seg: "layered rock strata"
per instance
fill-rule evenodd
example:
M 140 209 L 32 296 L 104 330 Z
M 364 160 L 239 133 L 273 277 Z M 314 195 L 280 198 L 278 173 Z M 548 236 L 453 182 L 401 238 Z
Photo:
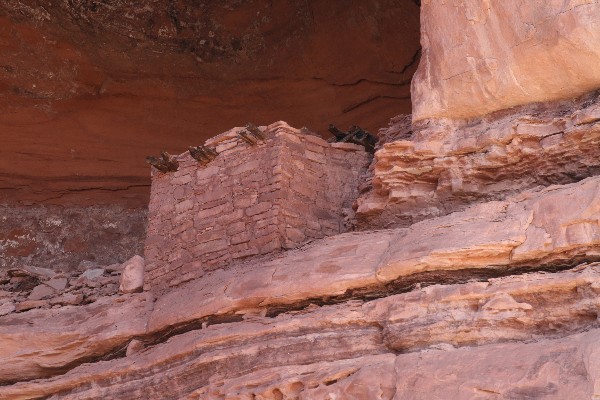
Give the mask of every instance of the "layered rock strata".
M 228 269 L 211 272 L 154 300 L 147 294 L 112 296 L 87 306 L 31 311 L 1 318 L 0 337 L 13 338 L 2 350 L 3 365 L 18 365 L 25 375 L 16 376 L 14 368 L 6 368 L 0 375 L 3 384 L 36 378 L 48 378 L 0 387 L 5 398 L 32 398 L 50 396 L 81 399 L 99 397 L 134 398 L 245 398 L 253 395 L 268 398 L 300 398 L 331 394 L 393 398 L 395 389 L 411 393 L 428 390 L 425 382 L 404 379 L 405 374 L 418 374 L 418 367 L 406 367 L 414 351 L 421 357 L 441 357 L 443 366 L 452 361 L 455 347 L 484 346 L 460 353 L 465 360 L 500 354 L 501 349 L 519 349 L 525 344 L 483 346 L 505 341 L 545 340 L 547 350 L 564 348 L 566 342 L 583 348 L 597 336 L 600 280 L 598 264 L 583 264 L 572 270 L 555 273 L 579 262 L 597 260 L 600 236 L 597 215 L 600 178 L 590 178 L 581 182 L 522 194 L 507 201 L 476 205 L 464 211 L 418 223 L 407 229 L 337 235 L 275 257 L 270 261 L 233 265 Z M 582 362 L 582 353 L 574 352 L 566 359 L 554 357 L 540 373 L 546 379 L 581 383 L 582 379 L 596 382 L 595 355 L 585 361 L 590 364 L 579 375 L 567 372 L 567 366 Z M 540 390 L 561 393 L 556 387 L 542 389 L 523 372 L 514 383 L 499 391 Z M 505 361 L 530 371 L 541 356 L 538 350 L 522 360 Z M 58 328 L 69 321 L 87 321 L 71 334 Z M 493 279 L 489 278 L 528 270 L 544 272 Z M 377 380 L 365 386 L 364 379 L 377 371 Z M 588 393 L 594 390 L 588 382 L 577 390 Z M 35 351 L 24 351 L 31 341 L 37 343 Z M 488 388 L 489 380 L 484 379 L 474 386 Z M 35 317 L 35 326 L 29 328 L 24 321 Z M 401 377 L 394 365 L 403 365 Z M 476 278 L 482 282 L 460 283 Z M 431 353 L 431 346 L 444 350 Z M 434 282 L 447 284 L 424 287 Z
M 202 257 L 215 251 L 188 255 L 180 250 L 191 243 L 205 250 L 208 242 L 223 247 L 222 251 L 238 252 L 230 236 L 202 240 L 204 234 L 235 224 L 220 213 L 244 209 L 239 218 L 253 217 L 247 211 L 284 192 L 265 188 L 273 177 L 310 182 L 311 193 L 291 190 L 287 202 L 301 195 L 317 204 L 321 190 L 332 191 L 330 179 L 311 180 L 320 151 L 265 154 L 266 145 L 233 131 L 205 143 L 221 155 L 197 170 L 190 157 L 178 157 L 182 170 L 154 177 L 161 201 L 152 205 L 148 272 L 140 256 L 117 268 L 89 268 L 78 278 L 32 267 L 12 269 L 0 281 L 0 399 L 50 398 L 54 399 L 139 398 L 214 399 L 518 399 L 527 398 L 580 399 L 600 398 L 600 317 L 600 180 L 598 158 L 599 94 L 593 92 L 573 101 L 547 102 L 599 88 L 595 18 L 599 11 L 597 1 L 457 2 L 423 1 L 423 60 L 413 84 L 415 111 L 412 125 L 407 117 L 396 117 L 381 138 L 370 182 L 340 174 L 352 195 L 338 204 L 344 210 L 359 191 L 363 194 L 356 204 L 362 227 L 380 230 L 324 236 L 342 231 L 307 230 L 314 213 L 305 218 L 289 210 L 270 243 L 288 249 L 310 237 L 313 242 L 292 250 L 273 252 L 258 249 L 240 257 L 213 258 L 209 269 Z M 183 40 L 201 61 L 238 60 L 238 55 L 219 45 L 223 31 L 209 31 L 210 41 L 194 43 L 188 35 L 201 38 L 192 10 L 172 2 L 167 9 L 176 33 L 154 38 L 154 22 L 141 30 L 153 40 L 131 39 L 159 51 Z M 197 178 L 229 155 L 240 175 L 225 169 L 256 204 L 229 203 L 228 192 Z M 107 24 L 118 33 L 135 34 L 148 10 L 138 9 L 123 26 L 119 10 L 135 6 L 121 1 L 110 10 L 117 15 Z M 319 147 L 331 157 L 335 148 L 296 131 L 275 133 L 305 147 Z M 22 15 L 36 14 L 41 21 L 74 18 L 9 2 Z M 54 301 L 49 292 L 94 290 L 84 301 Z M 85 7 L 67 3 L 57 6 L 85 17 L 104 7 L 99 3 Z M 94 100 L 111 100 L 104 95 L 128 84 L 104 80 Z M 86 33 L 110 13 L 102 12 L 83 23 Z M 251 243 L 259 229 L 245 218 L 242 223 Z M 244 158 L 241 140 L 252 141 L 252 157 Z M 275 172 L 271 160 L 292 160 Z M 210 187 L 214 199 L 197 189 L 203 183 Z M 262 65 L 258 58 L 253 78 L 261 77 Z M 142 46 L 132 52 L 132 61 L 147 49 Z M 343 146 L 335 151 L 358 152 L 354 147 Z M 162 250 L 161 267 L 152 264 Z M 172 63 L 182 68 L 190 72 L 187 62 Z M 244 96 L 230 104 L 248 104 Z M 202 198 L 197 208 L 187 200 Z M 151 279 L 141 294 L 143 277 Z M 162 178 L 177 185 L 159 185 Z M 250 45 L 246 38 L 234 47 Z M 278 206 L 261 212 L 281 212 Z M 1 68 L 13 75 L 11 64 Z M 347 223 L 339 213 L 333 220 Z M 280 123 L 275 129 L 292 130 Z M 198 51 L 206 43 L 210 51 Z
M 558 383 L 578 385 L 575 393 L 594 393 L 598 384 L 598 353 L 591 351 L 594 341 L 598 340 L 598 323 L 600 272 L 597 265 L 583 266 L 575 270 L 556 274 L 533 274 L 487 282 L 429 287 L 412 292 L 366 302 L 352 301 L 330 306 L 312 306 L 300 312 L 286 312 L 274 318 L 249 316 L 243 321 L 198 327 L 124 358 L 83 365 L 55 378 L 16 384 L 2 389 L 5 398 L 34 398 L 53 395 L 63 398 L 88 399 L 102 397 L 131 398 L 252 398 L 313 398 L 317 395 L 355 395 L 359 398 L 392 399 L 396 388 L 408 395 L 442 389 L 428 380 L 414 380 L 428 363 L 441 362 L 441 367 L 460 360 L 483 369 L 520 366 L 521 372 L 515 372 L 510 384 L 499 387 L 497 376 L 475 374 L 469 377 L 473 386 L 464 395 L 472 395 L 475 388 L 493 390 L 497 392 L 524 391 L 562 393 Z M 512 344 L 490 345 L 499 342 L 539 339 L 538 345 Z M 524 358 L 501 357 L 501 351 L 524 351 Z M 461 381 L 467 378 L 474 370 L 462 369 Z M 132 335 L 137 333 L 120 326 L 118 332 Z M 454 348 L 475 344 L 481 347 L 460 350 Z M 586 335 L 574 333 L 591 329 Z M 414 363 L 415 358 L 428 361 Z
M 380 135 L 389 140 L 376 152 L 373 167 L 372 189 L 364 192 L 358 200 L 357 214 L 361 228 L 406 226 L 418 221 L 460 210 L 475 202 L 499 200 L 523 190 L 541 186 L 574 182 L 600 172 L 600 113 L 599 92 L 593 92 L 577 99 L 563 102 L 533 104 L 471 120 L 437 120 L 409 127 L 397 120 Z
M 539 192 L 525 193 L 509 201 L 487 203 L 473 206 L 466 211 L 417 223 L 409 228 L 368 233 L 350 233 L 328 238 L 317 244 L 295 251 L 251 269 L 244 264 L 205 275 L 202 279 L 191 282 L 157 300 L 157 309 L 150 321 L 150 327 L 173 326 L 215 314 L 226 314 L 259 308 L 274 309 L 301 304 L 308 300 L 329 301 L 357 296 L 409 289 L 416 283 L 465 281 L 477 277 L 483 278 L 514 273 L 519 271 L 541 269 L 556 270 L 575 264 L 579 260 L 595 260 L 599 258 L 600 228 L 597 212 L 599 202 L 600 178 L 590 178 L 576 184 L 549 188 Z

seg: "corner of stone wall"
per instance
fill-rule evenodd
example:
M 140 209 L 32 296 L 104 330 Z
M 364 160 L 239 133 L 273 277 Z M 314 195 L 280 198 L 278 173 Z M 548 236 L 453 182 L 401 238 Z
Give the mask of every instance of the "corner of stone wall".
M 187 153 L 178 156 L 179 170 L 168 174 L 153 170 L 146 251 L 148 288 L 164 289 L 198 277 L 211 270 L 224 267 L 239 260 L 297 247 L 309 241 L 341 233 L 348 229 L 346 220 L 358 195 L 359 179 L 369 164 L 370 156 L 362 147 L 348 143 L 329 143 L 318 137 L 305 134 L 283 122 L 279 122 L 260 128 L 265 139 L 251 146 L 237 133 L 244 128 L 235 128 L 208 140 L 204 145 L 215 149 L 219 156 L 206 165 L 200 164 Z

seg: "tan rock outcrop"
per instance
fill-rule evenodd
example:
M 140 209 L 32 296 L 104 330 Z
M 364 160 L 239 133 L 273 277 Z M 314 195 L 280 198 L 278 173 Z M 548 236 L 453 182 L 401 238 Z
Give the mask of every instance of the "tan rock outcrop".
M 372 189 L 358 199 L 357 214 L 361 228 L 406 226 L 418 221 L 463 209 L 472 203 L 500 199 L 534 187 L 574 182 L 597 174 L 600 169 L 600 92 L 593 92 L 578 99 L 548 104 L 537 104 L 520 107 L 502 115 L 492 115 L 469 121 L 440 120 L 433 123 L 413 126 L 412 136 L 386 143 L 376 152 L 373 167 Z M 401 124 L 393 123 L 381 135 L 389 138 L 404 133 L 406 128 Z
M 413 119 L 418 121 L 430 118 L 470 118 L 522 104 L 575 97 L 600 87 L 600 31 L 596 28 L 600 13 L 600 4 L 593 0 L 575 0 L 559 1 L 529 0 L 477 1 L 459 0 L 450 2 L 433 0 L 423 0 L 421 12 L 421 31 L 422 57 L 412 85 Z

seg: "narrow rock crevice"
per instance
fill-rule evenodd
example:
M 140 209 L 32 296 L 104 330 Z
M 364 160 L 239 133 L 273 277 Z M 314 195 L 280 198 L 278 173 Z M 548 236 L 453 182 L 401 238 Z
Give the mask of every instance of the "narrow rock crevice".
M 420 46 L 419 48 L 414 54 L 410 62 L 404 65 L 403 69 L 398 73 L 403 74 L 405 73 L 416 64 L 418 64 L 419 61 L 422 53 L 422 49 Z M 420 6 L 420 0 L 416 0 L 418 1 L 418 5 Z

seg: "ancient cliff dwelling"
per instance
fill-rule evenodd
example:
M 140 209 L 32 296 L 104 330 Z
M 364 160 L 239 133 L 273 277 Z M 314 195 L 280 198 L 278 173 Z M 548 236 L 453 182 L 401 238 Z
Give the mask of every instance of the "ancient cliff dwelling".
M 166 399 L 309 400 L 600 399 L 600 5 L 598 0 L 391 0 L 207 1 L 175 0 L 3 0 L 0 4 L 0 364 L 0 399 Z

